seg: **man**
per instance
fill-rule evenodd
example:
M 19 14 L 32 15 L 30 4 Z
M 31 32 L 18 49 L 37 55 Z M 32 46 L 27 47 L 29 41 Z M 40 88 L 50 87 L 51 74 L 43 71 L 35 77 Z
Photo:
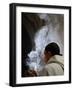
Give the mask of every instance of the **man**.
M 60 49 L 58 45 L 55 43 L 53 42 L 49 44 L 45 47 L 44 54 L 44 59 L 43 59 L 45 63 L 45 67 L 40 71 L 38 72 L 38 76 L 53 76 L 60 75 L 64 75 L 64 61 L 63 57 L 60 53 Z

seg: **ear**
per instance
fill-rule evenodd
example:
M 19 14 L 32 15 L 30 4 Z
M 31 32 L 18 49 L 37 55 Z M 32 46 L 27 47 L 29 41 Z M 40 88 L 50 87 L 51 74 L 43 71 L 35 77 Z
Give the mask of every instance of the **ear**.
M 49 56 L 52 56 L 52 54 L 49 50 L 48 52 Z

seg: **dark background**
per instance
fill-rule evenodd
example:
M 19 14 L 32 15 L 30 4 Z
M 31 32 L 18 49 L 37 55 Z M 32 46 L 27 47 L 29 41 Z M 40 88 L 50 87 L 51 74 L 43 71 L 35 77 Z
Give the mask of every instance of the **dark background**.
M 22 68 L 22 72 L 21 76 L 24 77 L 29 76 L 28 74 L 27 76 L 27 71 L 29 68 L 27 64 L 26 65 L 27 59 L 28 57 L 29 59 L 28 54 L 32 49 L 34 50 L 35 49 L 34 36 L 37 31 L 43 26 L 45 25 L 45 21 L 42 19 L 40 19 L 38 15 L 34 13 L 23 13 L 22 11 L 22 18 L 21 16 L 22 20 L 21 18 L 22 22 L 21 20 L 22 24 L 22 36 L 21 34 L 22 38 L 22 50 L 21 48 L 22 52 L 22 66 L 21 64 Z

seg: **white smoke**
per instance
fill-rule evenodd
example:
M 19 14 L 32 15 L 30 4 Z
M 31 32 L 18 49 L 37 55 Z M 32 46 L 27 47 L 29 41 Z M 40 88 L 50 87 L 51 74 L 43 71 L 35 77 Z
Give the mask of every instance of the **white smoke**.
M 30 58 L 30 62 L 28 64 L 30 67 L 30 69 L 35 70 L 37 70 L 39 67 L 40 60 L 39 53 L 36 51 L 31 51 L 28 55 Z
M 44 18 L 45 22 L 46 20 L 46 25 L 44 26 L 39 30 L 38 31 L 35 35 L 34 39 L 35 45 L 35 51 L 32 50 L 28 55 L 30 59 L 30 62 L 28 64 L 30 68 L 31 69 L 35 69 L 37 71 L 40 67 L 40 70 L 42 65 L 41 62 L 41 56 L 43 52 L 46 45 L 52 42 L 54 42 L 58 44 L 60 46 L 61 54 L 63 54 L 64 45 L 62 44 L 64 43 L 63 40 L 64 42 L 63 37 L 63 32 L 65 32 L 61 29 L 63 29 L 62 26 L 63 28 L 62 23 L 61 21 L 60 23 L 60 19 L 59 21 L 56 15 L 52 16 L 53 15 L 42 15 L 44 14 L 40 15 L 40 18 Z

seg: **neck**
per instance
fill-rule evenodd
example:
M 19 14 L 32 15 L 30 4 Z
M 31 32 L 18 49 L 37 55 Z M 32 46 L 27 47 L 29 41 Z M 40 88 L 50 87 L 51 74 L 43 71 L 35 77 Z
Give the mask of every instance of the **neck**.
M 47 64 L 50 59 L 52 56 L 51 56 L 48 58 L 47 59 L 45 62 Z

